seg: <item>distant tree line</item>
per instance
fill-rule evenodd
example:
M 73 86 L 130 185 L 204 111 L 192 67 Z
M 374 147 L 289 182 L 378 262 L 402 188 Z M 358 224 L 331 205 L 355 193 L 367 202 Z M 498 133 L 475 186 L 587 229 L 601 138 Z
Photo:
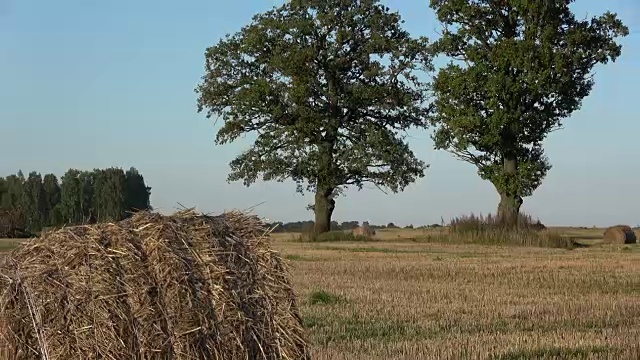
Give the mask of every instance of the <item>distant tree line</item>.
M 21 172 L 0 179 L 0 237 L 17 237 L 16 231 L 34 233 L 48 227 L 102 222 L 117 221 L 127 218 L 133 211 L 150 209 L 150 188 L 145 184 L 143 176 L 133 167 L 126 171 L 114 167 L 105 169 L 96 169 L 89 171 L 70 169 L 58 180 L 55 174 L 42 175 L 34 171 L 29 173 L 27 177 Z
M 299 221 L 295 222 L 290 222 L 286 223 L 280 222 L 274 222 L 267 225 L 272 228 L 274 233 L 297 232 L 303 233 L 312 231 L 314 227 L 314 221 Z M 352 230 L 360 226 L 360 221 L 348 221 L 340 223 L 336 221 L 331 221 L 331 231 L 339 231 Z M 391 222 L 386 225 L 379 225 L 371 224 L 366 221 L 362 223 L 362 227 L 369 227 L 376 230 L 383 229 L 400 229 L 400 227 Z M 421 226 L 418 228 L 433 228 L 440 227 L 440 224 L 434 224 L 426 226 Z M 408 225 L 403 228 L 409 229 L 413 229 L 414 225 Z

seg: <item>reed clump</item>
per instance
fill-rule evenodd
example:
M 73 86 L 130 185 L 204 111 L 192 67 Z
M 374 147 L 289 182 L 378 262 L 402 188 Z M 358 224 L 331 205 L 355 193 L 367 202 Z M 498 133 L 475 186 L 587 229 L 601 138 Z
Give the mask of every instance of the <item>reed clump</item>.
M 525 214 L 519 214 L 517 227 L 505 227 L 498 217 L 490 214 L 486 216 L 471 214 L 453 218 L 448 226 L 448 231 L 427 237 L 427 241 L 447 243 L 462 243 L 492 245 L 509 245 L 573 249 L 578 245 L 573 239 L 563 236 L 556 232 L 548 230 L 539 220 Z

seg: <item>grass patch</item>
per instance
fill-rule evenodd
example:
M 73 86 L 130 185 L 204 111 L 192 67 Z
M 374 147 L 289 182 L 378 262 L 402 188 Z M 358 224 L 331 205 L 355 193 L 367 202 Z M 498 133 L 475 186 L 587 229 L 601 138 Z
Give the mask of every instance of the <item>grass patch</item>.
M 0 252 L 7 252 L 12 250 L 16 248 L 19 244 L 19 241 L 3 240 L 1 241 L 0 242 Z
M 326 316 L 314 315 L 308 315 L 303 317 L 303 323 L 306 328 L 313 330 L 313 341 L 315 344 L 325 346 L 332 343 L 339 342 L 345 343 L 363 341 L 372 341 L 390 343 L 398 341 L 427 338 L 432 335 L 428 330 L 416 324 L 381 318 L 362 318 L 358 316 L 340 317 L 334 317 L 330 318 Z
M 451 222 L 448 233 L 426 236 L 422 241 L 429 242 L 460 244 L 503 245 L 510 245 L 536 247 L 571 249 L 581 246 L 569 237 L 562 236 L 557 232 L 546 230 L 540 222 L 535 222 L 529 217 L 525 215 L 521 215 L 518 228 L 512 229 L 504 227 L 497 218 L 490 215 L 486 217 L 471 215 L 454 218 Z
M 288 254 L 283 256 L 284 259 L 295 262 L 314 262 L 321 261 L 325 260 L 322 257 L 308 256 L 296 254 Z
M 329 246 L 325 247 L 320 247 L 313 249 L 316 250 L 341 251 L 355 253 L 374 253 L 397 254 L 443 254 L 448 257 L 459 258 L 469 258 L 486 257 L 486 255 L 478 253 L 462 252 L 453 252 L 439 251 L 431 249 L 400 249 L 376 247 L 348 247 Z M 439 255 L 434 260 L 444 260 Z
M 620 249 L 621 252 L 630 253 L 639 252 L 640 250 L 640 244 L 630 244 L 626 245 L 623 245 Z
M 424 250 L 415 250 L 397 249 L 374 247 L 323 247 L 317 249 L 321 250 L 340 251 L 359 253 L 386 253 L 393 254 L 416 253 L 420 253 L 427 252 Z
M 308 233 L 299 235 L 296 240 L 299 242 L 364 242 L 373 241 L 373 238 L 369 236 L 359 235 L 355 235 L 351 232 L 339 231 L 331 231 L 315 236 Z
M 323 327 L 327 325 L 326 322 L 326 316 L 322 316 L 314 314 L 308 314 L 310 315 L 303 316 L 302 319 L 302 323 L 304 328 L 308 329 L 312 329 L 318 327 Z
M 303 319 L 303 326 L 310 330 L 316 344 L 325 346 L 333 342 L 378 342 L 417 341 L 443 339 L 453 334 L 464 335 L 471 338 L 476 337 L 480 334 L 492 334 L 497 335 L 520 334 L 524 332 L 541 332 L 550 334 L 560 331 L 574 331 L 578 332 L 584 330 L 593 331 L 607 327 L 606 323 L 596 321 L 592 323 L 576 324 L 568 323 L 546 324 L 540 326 L 534 322 L 524 324 L 516 319 L 499 319 L 489 322 L 481 322 L 453 323 L 449 320 L 434 321 L 427 325 L 387 318 L 383 318 L 375 314 L 365 317 L 359 315 L 343 316 L 328 311 L 321 314 L 304 314 Z M 565 358 L 572 358 L 583 355 L 590 355 L 612 351 L 612 348 L 596 347 L 559 347 L 510 350 L 493 359 L 518 359 L 543 358 L 547 356 Z
M 583 359 L 595 355 L 611 355 L 616 352 L 616 348 L 601 346 L 585 346 L 581 347 L 549 347 L 530 349 L 526 349 L 511 351 L 497 356 L 493 356 L 492 359 L 499 360 L 541 359 L 551 358 L 572 359 Z
M 301 261 L 308 260 L 304 257 L 299 255 L 291 254 L 287 254 L 289 255 L 285 255 L 284 258 L 291 261 Z
M 338 296 L 323 290 L 313 291 L 309 296 L 309 304 L 314 305 L 334 305 L 339 303 L 344 300 Z

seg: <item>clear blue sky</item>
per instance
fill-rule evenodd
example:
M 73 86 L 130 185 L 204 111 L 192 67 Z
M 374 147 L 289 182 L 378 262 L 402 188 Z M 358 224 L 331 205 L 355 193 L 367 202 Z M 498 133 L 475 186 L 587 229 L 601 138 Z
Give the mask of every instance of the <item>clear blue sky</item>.
M 85 169 L 114 166 L 139 168 L 152 188 L 152 205 L 164 212 L 172 212 L 178 202 L 209 212 L 246 208 L 265 201 L 253 212 L 272 220 L 307 220 L 312 214 L 304 209 L 313 197 L 296 194 L 293 183 L 259 183 L 248 189 L 240 183 L 226 184 L 228 162 L 249 144 L 245 142 L 221 147 L 214 146 L 215 124 L 196 112 L 196 95 L 193 90 L 203 73 L 204 51 L 226 33 L 238 31 L 257 12 L 265 10 L 283 0 L 212 1 L 120 0 L 99 1 L 71 0 L 60 1 L 0 0 L 0 155 L 0 176 L 19 170 L 61 174 L 70 167 Z M 580 14 L 597 14 L 609 9 L 618 13 L 633 33 L 623 41 L 625 48 L 617 63 L 596 69 L 596 87 L 579 112 L 566 121 L 564 130 L 552 134 L 544 144 L 554 167 L 534 196 L 525 199 L 524 209 L 549 224 L 578 225 L 640 224 L 640 180 L 640 116 L 637 83 L 640 78 L 640 3 L 630 0 L 579 0 L 574 9 Z M 494 212 L 498 198 L 492 185 L 479 179 L 473 166 L 454 160 L 448 153 L 433 151 L 428 132 L 412 132 L 411 146 L 418 156 L 432 165 L 426 177 L 399 194 L 384 195 L 376 189 L 354 190 L 338 200 L 334 219 L 368 221 L 375 223 L 424 224 L 468 212 Z M 390 7 L 401 12 L 411 33 L 435 37 L 437 28 L 426 0 L 387 0 Z

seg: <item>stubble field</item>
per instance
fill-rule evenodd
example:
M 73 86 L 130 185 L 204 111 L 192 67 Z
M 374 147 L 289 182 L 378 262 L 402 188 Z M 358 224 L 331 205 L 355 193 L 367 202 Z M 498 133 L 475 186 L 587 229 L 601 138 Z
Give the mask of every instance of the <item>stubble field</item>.
M 315 244 L 294 242 L 294 234 L 275 234 L 275 246 L 288 260 L 303 317 L 312 343 L 314 359 L 538 359 L 543 358 L 574 359 L 639 359 L 640 355 L 640 251 L 639 245 L 603 246 L 598 244 L 603 230 L 566 229 L 560 231 L 592 246 L 572 250 L 421 243 L 419 229 L 379 233 L 380 240 L 373 242 Z
M 639 245 L 600 246 L 601 229 L 567 229 L 561 232 L 591 246 L 575 250 L 426 243 L 420 240 L 426 234 L 420 230 L 379 231 L 375 241 L 342 243 L 297 243 L 295 234 L 273 234 L 275 247 L 287 260 L 312 349 L 314 359 L 636 359 L 640 356 L 640 251 Z M 10 240 L 0 240 L 0 251 L 7 251 L 16 244 Z

